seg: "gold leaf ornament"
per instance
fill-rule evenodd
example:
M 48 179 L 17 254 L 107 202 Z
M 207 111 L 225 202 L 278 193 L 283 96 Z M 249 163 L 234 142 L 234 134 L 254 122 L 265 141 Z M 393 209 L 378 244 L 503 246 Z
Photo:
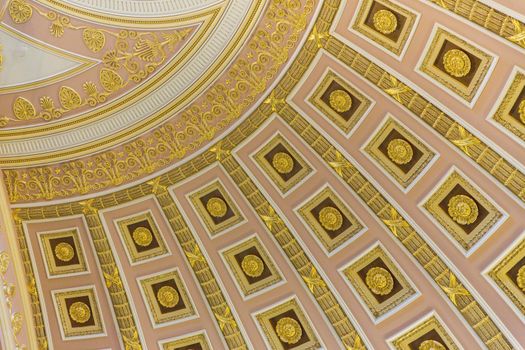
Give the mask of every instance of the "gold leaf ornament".
M 290 173 L 293 169 L 294 165 L 294 161 L 292 157 L 287 153 L 283 152 L 278 152 L 273 156 L 272 161 L 272 165 L 276 171 L 282 174 L 286 174 Z
M 343 223 L 343 217 L 340 211 L 336 208 L 331 206 L 323 207 L 319 212 L 319 221 L 323 227 L 327 230 L 331 231 L 335 231 L 341 228 Z
M 72 320 L 73 320 L 78 323 L 82 324 L 88 322 L 91 317 L 91 312 L 89 306 L 83 302 L 73 302 L 69 308 L 69 314 Z
M 148 228 L 144 227 L 138 227 L 133 231 L 132 236 L 133 240 L 138 246 L 145 247 L 149 246 L 152 242 L 153 240 L 153 236 L 151 232 Z
M 167 308 L 172 308 L 176 306 L 179 302 L 180 298 L 179 294 L 176 289 L 171 286 L 163 286 L 158 290 L 157 295 L 157 299 L 159 303 L 163 306 Z
M 87 28 L 85 29 L 84 29 L 82 37 L 85 44 L 91 51 L 95 53 L 100 51 L 104 46 L 106 40 L 105 35 L 102 31 L 95 29 L 91 28 Z
M 376 12 L 373 17 L 373 24 L 375 29 L 381 33 L 387 35 L 393 33 L 397 29 L 398 23 L 397 18 L 394 13 L 388 10 L 383 9 Z
M 262 260 L 258 256 L 251 254 L 249 254 L 244 257 L 241 263 L 241 267 L 244 273 L 248 276 L 253 278 L 261 276 L 264 270 L 264 264 Z
M 412 160 L 413 156 L 413 150 L 411 145 L 406 141 L 402 139 L 394 139 L 389 142 L 387 149 L 387 153 L 389 158 L 395 163 L 399 165 L 407 164 Z
M 290 317 L 284 317 L 279 319 L 275 327 L 275 330 L 280 340 L 285 343 L 293 345 L 297 343 L 301 339 L 302 335 L 302 329 L 300 324 L 294 319 Z
M 448 51 L 447 51 L 443 57 L 443 64 L 446 72 L 454 77 L 460 78 L 468 75 L 471 70 L 471 61 L 468 55 L 464 51 L 457 49 L 453 49 Z
M 80 96 L 75 90 L 71 88 L 66 86 L 62 86 L 59 91 L 59 99 L 61 104 L 63 108 L 67 110 L 71 110 L 80 107 L 82 103 L 82 100 Z
M 444 345 L 437 341 L 433 340 L 425 340 L 419 345 L 418 350 L 446 350 L 446 348 Z
M 9 7 L 9 13 L 11 18 L 15 23 L 20 24 L 26 23 L 32 16 L 32 7 L 28 4 L 27 4 L 25 0 L 11 0 Z
M 367 271 L 365 281 L 368 287 L 374 294 L 379 295 L 388 295 L 392 290 L 394 285 L 394 281 L 392 276 L 390 272 L 384 268 L 378 267 L 373 267 Z
M 474 223 L 477 220 L 479 212 L 478 207 L 476 203 L 473 199 L 468 196 L 464 195 L 456 195 L 449 200 L 448 205 L 448 213 L 454 221 L 462 225 L 466 225 Z
M 525 265 L 524 265 L 522 266 L 521 266 L 517 273 L 516 282 L 519 288 L 525 293 Z
M 223 217 L 227 212 L 227 206 L 223 199 L 216 197 L 212 197 L 214 198 L 211 198 L 207 201 L 206 208 L 210 215 L 217 218 Z
M 520 102 L 518 109 L 521 122 L 525 124 L 525 99 Z
M 329 98 L 329 103 L 331 108 L 340 113 L 342 113 L 346 112 L 350 110 L 352 106 L 352 99 L 350 95 L 345 91 L 341 90 L 336 90 L 332 92 L 331 91 Z
M 13 112 L 16 118 L 20 120 L 27 120 L 35 118 L 36 114 L 35 108 L 31 102 L 25 98 L 21 97 L 18 97 L 15 101 L 13 105 Z
M 100 82 L 102 86 L 106 91 L 111 92 L 118 90 L 124 85 L 122 77 L 117 73 L 112 70 L 105 68 L 103 68 L 100 72 Z
M 67 262 L 71 261 L 75 255 L 75 251 L 73 247 L 70 244 L 66 242 L 59 242 L 55 247 L 54 251 L 56 258 L 60 260 L 60 261 Z

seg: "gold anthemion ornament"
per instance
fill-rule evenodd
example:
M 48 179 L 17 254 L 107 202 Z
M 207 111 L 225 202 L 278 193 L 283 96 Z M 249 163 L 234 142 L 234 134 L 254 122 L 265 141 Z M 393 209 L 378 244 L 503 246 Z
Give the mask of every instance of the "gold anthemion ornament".
M 32 14 L 32 7 L 28 4 L 27 4 L 25 0 L 11 0 L 9 7 L 9 13 L 14 23 L 21 24 L 27 22 L 31 18 Z
M 17 97 L 13 105 L 13 112 L 16 118 L 20 120 L 26 120 L 33 119 L 36 115 L 36 111 L 33 105 L 30 101 L 25 98 L 21 97 Z
M 517 275 L 516 282 L 519 288 L 525 293 L 525 265 L 522 265 L 518 271 Z
M 369 269 L 366 275 L 365 281 L 368 287 L 374 294 L 379 295 L 388 295 L 392 290 L 394 285 L 394 281 L 392 276 L 390 272 L 384 268 L 378 267 L 374 267 Z
M 220 218 L 226 215 L 228 208 L 224 200 L 220 198 L 216 197 L 212 197 L 207 201 L 206 208 L 210 215 L 217 218 Z
M 67 110 L 71 110 L 77 108 L 81 106 L 82 102 L 80 95 L 75 90 L 71 88 L 66 86 L 62 86 L 59 90 L 59 99 L 61 104 L 63 108 Z
M 272 161 L 272 165 L 276 170 L 278 172 L 282 174 L 286 174 L 290 173 L 293 169 L 294 165 L 294 161 L 292 157 L 287 153 L 283 152 L 277 152 L 273 157 Z
M 454 221 L 462 225 L 466 225 L 474 223 L 478 217 L 479 212 L 478 207 L 476 203 L 473 199 L 468 196 L 464 195 L 456 195 L 449 200 L 448 205 L 448 213 Z
M 464 51 L 457 49 L 453 49 L 448 51 L 447 51 L 443 57 L 443 64 L 446 72 L 454 77 L 460 78 L 466 76 L 471 70 L 471 61 L 468 55 Z
M 518 111 L 519 109 L 519 114 L 521 122 L 525 124 L 525 100 L 522 100 L 519 105 Z
M 319 221 L 323 227 L 327 230 L 331 231 L 335 231 L 341 228 L 343 223 L 343 217 L 340 211 L 334 207 L 328 206 L 321 209 L 319 213 Z
M 446 348 L 444 345 L 437 341 L 433 340 L 427 340 L 425 341 L 424 341 L 419 345 L 418 350 L 446 350 Z
M 241 267 L 244 273 L 248 276 L 253 278 L 261 276 L 264 270 L 264 264 L 262 260 L 262 259 L 255 255 L 251 254 L 250 255 L 246 255 L 242 260 L 241 265 Z
M 56 258 L 60 260 L 60 261 L 67 262 L 71 261 L 75 255 L 75 251 L 73 247 L 68 243 L 64 242 L 59 242 L 55 247 L 54 251 Z
M 290 317 L 284 317 L 279 319 L 276 325 L 275 329 L 278 336 L 281 341 L 288 344 L 295 344 L 301 339 L 302 335 L 302 329 L 300 324 L 294 319 Z
M 179 294 L 176 289 L 171 286 L 163 286 L 158 290 L 157 295 L 157 299 L 160 304 L 161 305 L 167 308 L 172 308 L 176 306 L 179 302 L 180 298 Z
M 85 28 L 82 34 L 83 40 L 85 44 L 89 49 L 95 53 L 100 51 L 104 46 L 106 41 L 105 34 L 101 31 L 96 29 L 90 28 Z
M 346 91 L 342 90 L 336 90 L 332 92 L 331 91 L 329 98 L 329 103 L 331 108 L 340 113 L 343 113 L 349 111 L 352 106 L 352 99 L 351 97 Z
M 378 11 L 374 14 L 373 19 L 373 24 L 375 29 L 381 33 L 387 35 L 393 33 L 397 29 L 398 23 L 397 18 L 394 13 L 388 10 L 383 9 L 383 10 Z
M 402 139 L 394 139 L 389 142 L 387 149 L 387 153 L 389 158 L 395 163 L 399 165 L 407 164 L 412 160 L 413 156 L 413 150 L 411 145 L 406 141 Z
M 73 320 L 78 323 L 82 324 L 88 322 L 91 317 L 91 312 L 89 306 L 83 302 L 74 302 L 69 308 L 69 314 L 72 320 Z
M 145 247 L 149 246 L 152 242 L 153 240 L 153 236 L 151 230 L 145 227 L 138 227 L 133 231 L 132 235 L 133 241 L 139 246 Z

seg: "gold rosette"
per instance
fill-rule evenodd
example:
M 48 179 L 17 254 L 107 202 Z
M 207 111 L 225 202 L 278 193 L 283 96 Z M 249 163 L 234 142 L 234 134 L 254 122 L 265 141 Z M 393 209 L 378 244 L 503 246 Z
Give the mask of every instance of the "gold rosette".
M 160 304 L 164 307 L 168 308 L 172 308 L 176 306 L 179 302 L 180 298 L 179 294 L 176 289 L 171 286 L 163 286 L 158 290 L 157 295 L 157 299 Z
M 518 271 L 516 281 L 519 288 L 524 292 L 525 292 L 525 264 L 523 267 L 522 265 Z
M 334 231 L 340 229 L 343 223 L 343 217 L 340 211 L 334 207 L 328 206 L 321 209 L 319 213 L 319 221 L 323 227 L 327 230 Z
M 144 227 L 138 227 L 133 231 L 132 235 L 133 241 L 139 246 L 145 247 L 149 246 L 152 242 L 153 240 L 153 236 L 151 232 L 148 228 Z
M 365 281 L 368 287 L 374 294 L 379 295 L 388 295 L 392 290 L 394 285 L 394 281 L 392 276 L 390 272 L 384 268 L 378 267 L 374 267 L 369 269 L 366 275 Z
M 292 157 L 288 154 L 284 152 L 277 152 L 273 157 L 272 161 L 272 165 L 276 170 L 278 172 L 282 174 L 286 174 L 290 173 L 293 169 L 294 165 L 294 161 Z
M 525 100 L 522 100 L 519 105 L 519 114 L 521 122 L 525 124 Z
M 299 323 L 295 319 L 288 317 L 284 317 L 279 319 L 276 325 L 275 329 L 278 336 L 281 341 L 288 344 L 295 344 L 301 339 L 302 335 L 302 329 Z
M 352 99 L 350 95 L 345 91 L 341 90 L 336 90 L 332 92 L 331 91 L 329 98 L 329 103 L 331 108 L 340 113 L 343 113 L 349 111 L 352 106 Z
M 69 308 L 69 314 L 72 320 L 73 320 L 78 323 L 82 324 L 88 322 L 91 317 L 91 312 L 89 306 L 83 302 L 74 302 Z
M 474 223 L 478 217 L 479 212 L 478 207 L 476 203 L 473 199 L 468 196 L 464 195 L 456 195 L 449 200 L 448 205 L 448 213 L 454 221 L 462 225 L 466 225 Z
M 241 267 L 244 273 L 248 276 L 253 278 L 261 276 L 264 270 L 264 264 L 262 260 L 258 256 L 251 254 L 250 255 L 246 255 L 242 260 L 241 265 Z
M 402 139 L 394 139 L 389 142 L 387 148 L 387 153 L 389 158 L 395 163 L 401 165 L 409 163 L 413 157 L 413 150 L 411 145 L 406 141 Z
M 437 341 L 433 340 L 427 340 L 425 341 L 424 341 L 419 345 L 418 350 L 446 350 L 446 348 L 444 345 Z
M 207 201 L 206 208 L 210 215 L 217 218 L 223 217 L 227 212 L 227 206 L 224 200 L 215 196 Z
M 375 29 L 381 33 L 387 35 L 393 33 L 397 29 L 398 23 L 397 18 L 394 13 L 388 10 L 380 10 L 375 13 L 373 17 L 373 24 Z
M 72 260 L 75 254 L 75 251 L 73 247 L 68 243 L 64 242 L 59 242 L 55 247 L 54 252 L 56 257 L 60 260 L 64 262 L 68 262 Z
M 466 53 L 461 50 L 457 49 L 453 49 L 448 51 L 447 51 L 443 57 L 443 64 L 446 72 L 452 76 L 459 78 L 466 76 L 470 72 L 471 68 L 471 61 L 469 57 Z

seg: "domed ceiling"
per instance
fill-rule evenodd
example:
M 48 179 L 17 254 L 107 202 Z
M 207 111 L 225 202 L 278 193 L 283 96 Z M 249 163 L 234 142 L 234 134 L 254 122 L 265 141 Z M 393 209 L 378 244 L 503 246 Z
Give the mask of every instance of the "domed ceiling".
M 509 0 L 361 0 L 357 1 L 271 0 L 0 0 L 0 165 L 1 169 L 0 204 L 0 322 L 1 349 L 153 350 L 266 349 L 289 350 L 324 349 L 424 350 L 525 349 L 525 149 L 525 3 Z

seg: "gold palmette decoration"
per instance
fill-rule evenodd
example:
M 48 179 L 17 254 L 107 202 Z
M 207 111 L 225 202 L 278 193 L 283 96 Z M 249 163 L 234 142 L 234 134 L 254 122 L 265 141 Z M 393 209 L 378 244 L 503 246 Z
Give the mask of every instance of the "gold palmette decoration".
M 282 174 L 289 174 L 293 169 L 294 165 L 294 161 L 293 159 L 288 153 L 284 152 L 278 152 L 273 156 L 272 161 L 272 165 L 276 171 Z
M 397 29 L 398 23 L 397 18 L 394 13 L 388 10 L 383 9 L 376 12 L 373 17 L 373 24 L 375 29 L 381 33 L 387 35 L 393 33 Z
M 401 165 L 409 163 L 413 157 L 413 150 L 411 145 L 406 141 L 402 139 L 393 139 L 388 143 L 387 150 L 388 157 L 395 163 Z
M 302 335 L 302 329 L 300 324 L 294 319 L 290 317 L 284 317 L 279 319 L 275 327 L 275 330 L 278 336 L 281 341 L 287 344 L 291 344 L 292 345 L 297 343 L 301 339 Z
M 219 218 L 220 218 L 226 215 L 228 209 L 227 205 L 223 199 L 217 197 L 213 197 L 208 200 L 206 204 L 206 208 L 209 214 L 214 217 Z
M 326 206 L 320 210 L 318 215 L 319 221 L 323 227 L 327 230 L 331 231 L 335 231 L 341 228 L 343 223 L 343 217 L 341 213 L 337 208 L 330 206 Z
M 437 341 L 433 340 L 425 340 L 419 345 L 418 350 L 445 350 L 447 349 L 444 345 Z
M 479 211 L 476 203 L 473 199 L 468 196 L 464 195 L 456 195 L 449 199 L 448 206 L 448 213 L 454 221 L 462 225 L 466 225 L 474 223 L 477 220 Z
M 158 291 L 156 296 L 159 303 L 164 307 L 168 308 L 172 308 L 176 306 L 179 302 L 180 300 L 180 296 L 176 289 L 171 286 L 162 286 Z
M 59 242 L 55 247 L 54 251 L 56 258 L 60 260 L 60 261 L 67 262 L 71 261 L 74 257 L 75 255 L 75 251 L 73 247 L 68 243 L 64 242 Z
M 365 282 L 370 290 L 375 294 L 380 295 L 388 295 L 392 290 L 394 285 L 394 281 L 392 276 L 390 272 L 384 268 L 378 267 L 373 267 L 367 271 L 366 275 Z
M 153 237 L 152 233 L 148 228 L 144 227 L 138 227 L 133 231 L 132 235 L 133 241 L 139 246 L 145 247 L 149 246 L 152 242 L 153 241 Z
M 522 100 L 519 105 L 518 109 L 521 122 L 525 124 L 525 100 Z
M 516 282 L 519 288 L 525 293 L 525 265 L 524 265 L 519 268 L 516 279 Z
M 70 305 L 69 310 L 69 315 L 73 321 L 74 321 L 81 324 L 88 322 L 91 317 L 91 311 L 88 305 L 83 302 L 75 302 Z
M 331 91 L 329 98 L 329 103 L 331 108 L 340 113 L 343 113 L 349 111 L 352 106 L 352 99 L 351 97 L 346 91 L 342 90 L 336 90 L 332 92 Z
M 448 51 L 447 51 L 443 57 L 443 65 L 447 73 L 454 77 L 460 78 L 468 75 L 471 70 L 471 61 L 468 55 L 464 51 L 457 49 L 453 49 Z
M 248 254 L 250 255 L 247 255 L 243 258 L 241 263 L 241 267 L 244 273 L 248 276 L 254 278 L 261 276 L 264 270 L 264 264 L 262 260 L 257 256 L 252 254 Z

